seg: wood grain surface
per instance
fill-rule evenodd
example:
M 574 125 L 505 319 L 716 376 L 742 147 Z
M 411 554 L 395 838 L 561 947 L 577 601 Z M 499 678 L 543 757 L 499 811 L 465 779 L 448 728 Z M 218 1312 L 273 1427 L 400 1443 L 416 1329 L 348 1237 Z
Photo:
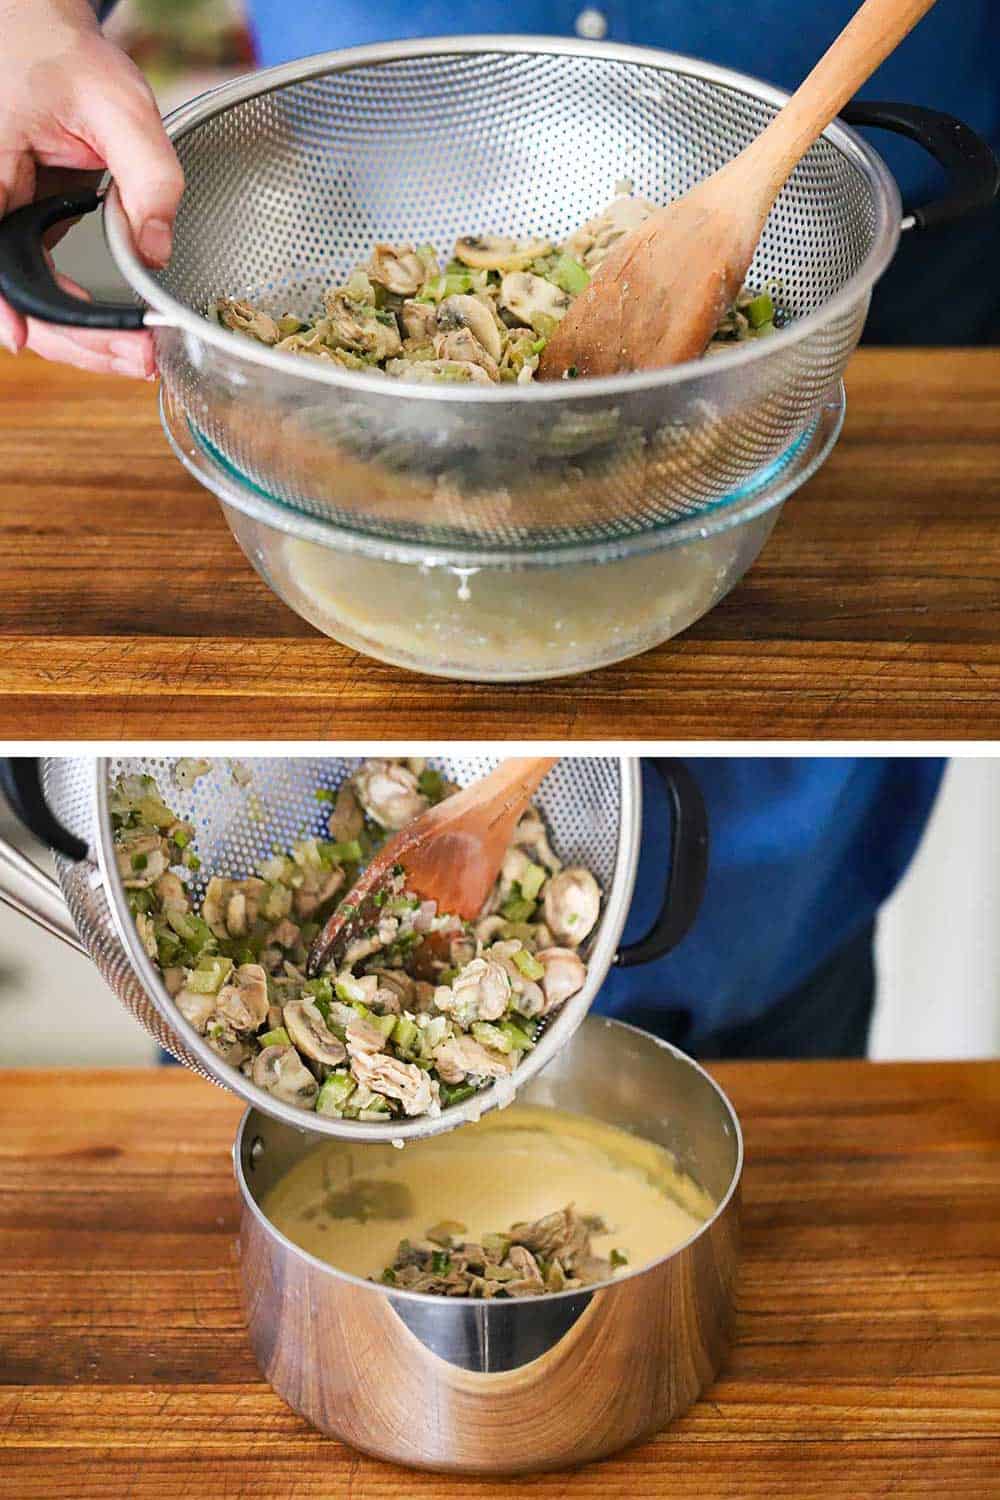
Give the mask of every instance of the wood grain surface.
M 789 504 L 758 565 L 721 605 L 677 640 L 621 665 L 579 678 L 520 687 L 446 683 L 381 665 L 318 635 L 269 592 L 234 544 L 215 501 L 175 462 L 158 427 L 155 388 L 0 354 L 0 736 L 36 737 L 675 738 L 1000 738 L 1000 350 L 863 350 L 850 364 L 846 431 L 827 465 Z
M 233 1257 L 237 1204 L 229 1154 L 241 1107 L 234 1098 L 181 1071 L 5 1073 L 0 1094 L 0 1238 L 5 1291 L 0 1303 L 0 1494 L 22 1500 L 398 1500 L 491 1499 L 498 1491 L 566 1500 L 864 1500 L 878 1496 L 991 1500 L 1000 1494 L 1000 1064 L 721 1064 L 713 1069 L 741 1113 L 746 1138 L 745 1237 L 736 1346 L 726 1371 L 703 1400 L 670 1430 L 636 1450 L 572 1473 L 500 1484 L 411 1474 L 357 1455 L 308 1429 L 259 1379 L 242 1327 Z

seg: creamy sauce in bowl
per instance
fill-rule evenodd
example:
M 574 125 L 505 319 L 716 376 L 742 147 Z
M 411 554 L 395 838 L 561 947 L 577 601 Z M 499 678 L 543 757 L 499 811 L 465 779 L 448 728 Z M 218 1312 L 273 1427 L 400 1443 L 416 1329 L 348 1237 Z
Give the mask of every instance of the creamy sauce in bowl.
M 608 1229 L 592 1236 L 593 1253 L 606 1258 L 614 1248 L 627 1255 L 626 1272 L 663 1257 L 691 1237 L 717 1207 L 709 1195 L 679 1169 L 669 1151 L 618 1128 L 587 1117 L 544 1108 L 516 1105 L 452 1132 L 395 1149 L 388 1145 L 323 1142 L 301 1159 L 265 1196 L 261 1209 L 282 1234 L 309 1253 L 352 1275 L 377 1278 L 395 1256 L 400 1240 L 424 1241 L 428 1228 L 444 1220 L 461 1221 L 471 1241 L 573 1204 L 580 1214 L 601 1216 Z

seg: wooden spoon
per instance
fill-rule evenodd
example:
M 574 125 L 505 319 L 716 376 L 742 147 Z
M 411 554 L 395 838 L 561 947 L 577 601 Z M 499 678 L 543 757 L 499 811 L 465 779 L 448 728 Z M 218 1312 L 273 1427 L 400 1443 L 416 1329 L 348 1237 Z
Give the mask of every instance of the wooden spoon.
M 498 875 L 515 828 L 537 788 L 557 758 L 506 758 L 494 771 L 431 808 L 386 843 L 312 943 L 306 971 L 313 978 L 356 937 L 377 922 L 379 907 L 374 898 L 397 864 L 404 869 L 407 889 L 424 900 L 436 901 L 439 912 L 453 913 L 468 921 L 478 915 Z
M 658 210 L 619 241 L 596 270 L 587 288 L 576 298 L 542 353 L 538 373 L 540 379 L 557 379 L 574 367 L 579 376 L 597 376 L 664 367 L 702 355 L 720 320 L 742 289 L 769 211 L 792 170 L 849 99 L 931 7 L 935 0 L 867 0 L 795 93 L 758 138 L 737 157 L 678 200 Z

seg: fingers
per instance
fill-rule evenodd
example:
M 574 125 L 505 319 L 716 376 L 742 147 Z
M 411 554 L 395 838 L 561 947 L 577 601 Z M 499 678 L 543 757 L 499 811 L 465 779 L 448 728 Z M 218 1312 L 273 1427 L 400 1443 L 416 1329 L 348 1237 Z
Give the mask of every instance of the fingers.
M 0 150 L 0 219 L 32 200 L 35 183 L 35 164 L 30 152 L 18 146 Z M 27 321 L 0 297 L 0 339 L 11 352 L 17 353 L 25 344 L 27 337 Z
M 136 379 L 152 379 L 156 368 L 151 334 L 143 332 L 128 333 L 100 330 L 86 330 L 44 323 L 28 318 L 27 347 L 44 358 L 68 364 L 97 373 L 113 373 Z M 63 288 L 87 300 L 87 294 L 73 281 L 61 275 L 56 278 Z
M 152 97 L 145 85 L 138 84 L 119 94 L 110 93 L 88 107 L 92 116 L 87 121 L 89 137 L 96 151 L 103 157 L 117 186 L 140 256 L 153 268 L 162 268 L 170 258 L 174 221 L 183 187 L 183 173 L 172 145 L 164 129 Z

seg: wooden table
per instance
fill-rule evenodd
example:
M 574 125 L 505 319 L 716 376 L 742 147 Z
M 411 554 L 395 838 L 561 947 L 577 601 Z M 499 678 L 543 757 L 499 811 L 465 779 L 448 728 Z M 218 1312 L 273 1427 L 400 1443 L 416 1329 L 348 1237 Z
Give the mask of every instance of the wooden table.
M 988 1500 L 1000 1494 L 1000 1064 L 880 1064 L 722 1064 L 714 1070 L 741 1113 L 747 1142 L 745 1255 L 740 1280 L 737 1342 L 728 1369 L 690 1413 L 654 1441 L 598 1466 L 502 1486 L 502 1492 L 560 1500 L 864 1500 L 876 1496 Z M 4 1284 L 0 1315 L 0 1494 L 26 1500 L 377 1500 L 493 1500 L 501 1485 L 410 1474 L 359 1456 L 308 1428 L 260 1380 L 243 1333 L 233 1255 L 238 1209 L 229 1156 L 240 1103 L 189 1074 L 161 1072 L 6 1073 L 0 1093 L 0 1228 Z
M 45 365 L 31 356 L 0 356 L 0 734 L 45 737 L 235 737 L 681 738 L 998 737 L 1000 719 L 1000 351 L 869 351 L 851 362 L 846 432 L 826 467 L 791 502 L 760 562 L 726 601 L 679 639 L 630 662 L 575 680 L 516 687 L 447 684 L 379 665 L 318 635 L 270 593 L 235 546 L 215 501 L 178 466 L 159 431 L 154 388 Z

